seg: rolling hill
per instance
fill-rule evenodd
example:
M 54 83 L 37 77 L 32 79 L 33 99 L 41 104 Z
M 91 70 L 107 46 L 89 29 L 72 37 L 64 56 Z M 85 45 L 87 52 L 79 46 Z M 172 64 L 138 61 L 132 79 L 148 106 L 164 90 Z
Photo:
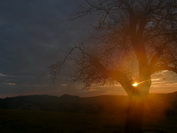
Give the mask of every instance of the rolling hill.
M 107 95 L 91 97 L 81 97 L 69 95 L 64 94 L 66 95 L 64 95 L 60 97 L 44 95 L 40 95 L 22 96 L 0 99 L 0 108 L 2 109 L 6 109 L 27 110 L 32 110 L 51 111 L 67 112 L 86 113 L 122 113 L 126 111 L 128 103 L 128 97 L 126 96 L 112 96 Z M 148 111 L 159 112 L 164 112 L 168 114 L 168 115 L 172 114 L 176 114 L 175 113 L 177 109 L 177 92 L 173 92 L 175 93 L 163 94 L 150 94 L 147 101 L 146 107 L 147 113 Z

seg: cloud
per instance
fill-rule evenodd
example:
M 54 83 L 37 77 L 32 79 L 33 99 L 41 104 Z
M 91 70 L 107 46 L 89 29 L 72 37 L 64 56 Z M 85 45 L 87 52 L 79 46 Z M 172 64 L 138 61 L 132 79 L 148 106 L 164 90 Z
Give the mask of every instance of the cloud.
M 11 86 L 15 86 L 17 84 L 15 83 L 0 83 L 0 85 L 4 85 Z
M 76 42 L 84 40 L 89 35 L 90 31 L 90 23 L 95 22 L 95 18 L 91 19 L 87 17 L 71 21 L 64 21 L 62 20 L 71 16 L 78 10 L 78 6 L 84 1 L 82 0 L 37 0 L 24 1 L 20 0 L 1 0 L 0 3 L 1 16 L 0 21 L 0 61 L 1 59 L 0 66 L 1 66 L 0 71 L 0 93 L 6 95 L 6 96 L 22 94 L 31 94 L 29 93 L 41 94 L 49 92 L 51 90 L 57 91 L 49 93 L 53 95 L 58 95 L 66 93 L 81 95 L 88 95 L 85 92 L 81 91 L 82 87 L 81 85 L 77 86 L 72 86 L 73 89 L 65 90 L 70 86 L 69 83 L 71 78 L 67 76 L 60 75 L 58 78 L 57 83 L 53 84 L 49 84 L 51 83 L 49 72 L 49 66 L 57 61 L 62 59 L 71 46 L 73 46 Z M 99 87 L 97 92 L 100 93 L 99 88 L 102 92 L 106 92 L 108 86 L 103 87 Z M 71 65 L 66 65 L 65 68 L 67 72 L 73 69 Z M 120 88 L 117 84 L 115 87 Z M 110 91 L 111 93 L 115 91 Z
M 5 77 L 8 76 L 2 73 L 0 73 L 0 77 Z

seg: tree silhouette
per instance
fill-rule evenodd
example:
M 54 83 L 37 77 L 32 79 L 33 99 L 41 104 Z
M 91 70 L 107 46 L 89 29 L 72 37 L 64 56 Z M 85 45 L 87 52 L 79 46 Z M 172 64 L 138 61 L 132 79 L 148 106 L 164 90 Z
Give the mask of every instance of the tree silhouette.
M 129 107 L 127 113 L 127 118 L 125 126 L 125 133 L 138 133 L 142 132 L 142 124 L 144 108 L 144 101 L 148 95 L 151 84 L 151 75 L 159 71 L 168 70 L 177 73 L 177 56 L 176 52 L 177 48 L 177 0 L 95 0 L 86 0 L 87 7 L 85 7 L 79 12 L 75 18 L 87 15 L 92 13 L 100 15 L 98 23 L 95 27 L 97 35 L 94 44 L 86 48 L 79 46 L 73 47 L 62 62 L 59 62 L 51 66 L 52 77 L 55 78 L 57 72 L 59 71 L 69 55 L 75 48 L 81 51 L 76 61 L 78 66 L 78 70 L 75 76 L 76 80 L 80 80 L 84 83 L 86 88 L 95 83 L 106 83 L 111 81 L 119 83 L 127 93 L 129 97 Z

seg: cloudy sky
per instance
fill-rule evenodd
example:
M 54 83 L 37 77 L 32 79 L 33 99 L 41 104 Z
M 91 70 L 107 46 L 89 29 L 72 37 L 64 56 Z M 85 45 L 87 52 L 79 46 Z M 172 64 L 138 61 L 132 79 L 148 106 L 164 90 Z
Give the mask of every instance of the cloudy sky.
M 49 66 L 57 61 L 62 59 L 67 51 L 73 46 L 88 36 L 92 28 L 89 24 L 94 23 L 94 19 L 82 18 L 71 21 L 63 21 L 66 19 L 74 15 L 78 10 L 79 5 L 83 4 L 84 0 L 0 0 L 0 98 L 23 95 L 44 94 L 61 96 L 66 93 L 69 94 L 83 96 L 87 96 L 103 94 L 126 94 L 120 86 L 110 87 L 109 90 L 107 86 L 99 87 L 99 89 L 93 88 L 88 91 L 82 89 L 82 84 L 69 84 L 71 78 L 67 75 L 60 76 L 55 84 L 50 80 L 49 70 Z M 177 91 L 177 85 L 175 79 L 177 76 L 168 72 L 164 72 L 154 76 L 154 79 L 151 92 L 168 92 Z M 162 82 L 164 86 L 161 86 Z

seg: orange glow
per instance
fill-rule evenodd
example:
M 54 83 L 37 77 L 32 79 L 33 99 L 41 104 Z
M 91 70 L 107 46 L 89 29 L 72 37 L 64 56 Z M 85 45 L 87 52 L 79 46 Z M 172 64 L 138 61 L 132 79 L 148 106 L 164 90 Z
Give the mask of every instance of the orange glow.
M 132 86 L 137 87 L 138 85 L 138 83 L 136 82 L 132 84 Z

